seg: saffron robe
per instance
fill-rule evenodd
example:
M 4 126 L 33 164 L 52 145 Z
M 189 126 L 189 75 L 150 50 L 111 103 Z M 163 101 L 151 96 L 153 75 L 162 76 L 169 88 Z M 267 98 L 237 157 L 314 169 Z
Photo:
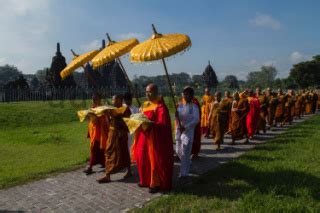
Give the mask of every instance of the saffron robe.
M 106 146 L 106 144 L 108 136 L 109 124 L 108 124 L 106 116 L 102 115 L 104 116 L 98 117 L 91 117 L 88 126 L 88 138 L 90 138 L 90 155 L 89 166 L 92 166 L 98 164 L 105 165 L 105 158 L 104 154 Z M 92 108 L 96 107 L 97 106 L 93 105 Z
M 259 130 L 265 131 L 266 129 L 266 121 L 268 112 L 267 109 L 267 99 L 265 95 L 263 94 L 261 95 L 259 95 L 258 100 L 259 98 L 260 106 L 260 113 L 257 129 L 257 131 L 261 131 Z
M 200 125 L 202 130 L 202 134 L 208 134 L 209 128 L 209 119 L 210 105 L 214 100 L 214 96 L 208 95 L 204 95 L 202 98 L 201 116 L 201 120 Z
M 267 96 L 268 112 L 268 116 L 267 118 L 269 126 L 272 127 L 274 126 L 275 113 L 276 113 L 277 106 L 279 102 L 276 96 L 272 94 L 273 95 Z
M 238 101 L 234 100 L 233 103 L 231 113 L 231 135 L 233 139 L 234 140 L 238 140 L 243 139 L 245 135 L 247 135 L 246 121 L 246 117 L 249 110 L 249 108 L 247 98 L 240 98 L 240 100 Z
M 210 111 L 209 120 L 210 128 L 212 131 L 213 138 L 214 142 L 214 144 L 219 144 L 223 143 L 224 134 L 228 131 L 228 123 L 231 106 L 230 102 L 226 100 L 222 100 L 219 102 L 216 101 L 211 104 Z
M 128 147 L 128 129 L 123 119 L 125 117 L 129 117 L 131 113 L 129 107 L 121 107 L 114 110 L 110 111 L 110 115 L 109 119 L 110 121 L 110 125 L 107 143 L 105 152 L 106 164 L 105 166 L 107 174 L 112 174 L 130 166 L 130 157 Z
M 256 132 L 259 120 L 260 114 L 260 105 L 259 100 L 258 98 L 254 96 L 255 97 L 248 97 L 249 110 L 248 114 L 246 118 L 247 132 L 248 130 L 248 137 L 252 137 Z
M 287 100 L 287 96 L 283 94 L 279 95 L 278 96 L 278 104 L 276 108 L 275 117 L 275 121 L 276 123 L 280 122 L 281 123 L 283 122 L 285 117 L 284 118 L 285 112 L 285 105 Z
M 160 98 L 159 100 L 154 102 L 146 101 L 142 106 L 142 111 L 147 118 L 153 122 L 148 129 L 144 130 L 141 127 L 136 133 L 134 143 L 132 147 L 133 158 L 136 162 L 140 179 L 140 185 L 153 188 L 154 187 L 160 187 L 161 190 L 167 191 L 171 189 L 172 185 L 173 168 L 174 162 L 171 122 L 168 109 L 164 102 Z

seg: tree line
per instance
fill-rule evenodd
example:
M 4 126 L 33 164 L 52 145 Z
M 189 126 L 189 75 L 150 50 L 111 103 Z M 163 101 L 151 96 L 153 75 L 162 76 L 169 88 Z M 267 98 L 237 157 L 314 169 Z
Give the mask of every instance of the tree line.
M 189 85 L 198 88 L 208 87 L 212 89 L 239 89 L 259 87 L 264 88 L 269 87 L 287 89 L 312 88 L 316 88 L 320 87 L 320 55 L 316 55 L 310 60 L 301 62 L 293 65 L 287 78 L 277 78 L 278 71 L 275 66 L 263 66 L 258 70 L 249 72 L 246 80 L 240 80 L 234 75 L 227 75 L 223 80 L 219 81 L 217 77 L 216 72 L 212 67 L 210 63 L 207 65 L 202 74 L 190 75 L 184 72 L 178 73 L 174 73 L 170 75 L 174 87 L 177 91 L 186 85 Z M 25 74 L 16 67 L 12 65 L 0 66 L 0 87 L 5 89 L 24 88 L 35 90 L 46 87 L 47 83 L 48 68 L 46 68 L 39 70 L 34 74 Z M 166 80 L 164 75 L 152 76 L 145 76 L 134 76 L 133 83 L 137 90 L 143 92 L 144 87 L 151 82 L 157 83 L 164 91 L 167 86 Z M 86 85 L 83 79 L 86 78 L 83 73 L 75 72 L 73 76 L 76 85 L 85 87 Z

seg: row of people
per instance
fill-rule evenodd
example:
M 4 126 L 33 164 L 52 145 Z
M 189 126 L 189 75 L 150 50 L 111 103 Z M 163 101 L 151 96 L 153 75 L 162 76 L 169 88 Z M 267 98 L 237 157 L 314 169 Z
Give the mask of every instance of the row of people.
M 93 165 L 100 164 L 105 167 L 105 175 L 97 180 L 100 183 L 106 183 L 111 181 L 110 175 L 124 169 L 128 170 L 123 178 L 131 177 L 131 162 L 135 162 L 138 170 L 140 187 L 149 187 L 149 191 L 153 193 L 160 190 L 167 191 L 171 189 L 173 172 L 174 156 L 171 122 L 169 111 L 163 99 L 158 95 L 158 87 L 154 84 L 149 84 L 146 88 L 146 95 L 147 99 L 140 108 L 132 106 L 132 98 L 130 94 L 113 96 L 112 103 L 116 110 L 108 111 L 102 116 L 91 119 L 89 123 L 88 136 L 90 140 L 90 158 L 88 167 L 84 172 L 91 174 Z M 201 148 L 201 131 L 207 138 L 211 132 L 218 151 L 226 133 L 231 134 L 233 144 L 238 139 L 246 138 L 246 142 L 261 130 L 265 132 L 268 123 L 271 128 L 279 123 L 281 125 L 292 122 L 293 116 L 299 117 L 308 113 L 315 112 L 314 103 L 318 96 L 318 94 L 304 91 L 296 95 L 292 90 L 284 95 L 280 89 L 277 95 L 269 89 L 262 93 L 259 87 L 255 93 L 251 90 L 240 93 L 236 92 L 232 97 L 229 92 L 225 92 L 225 98 L 220 92 L 216 92 L 215 96 L 211 96 L 207 88 L 202 99 L 202 107 L 194 96 L 194 90 L 190 87 L 185 87 L 182 94 L 182 98 L 177 107 L 175 118 L 175 151 L 181 162 L 180 171 L 180 179 L 188 176 L 192 159 L 198 156 Z M 142 112 L 152 123 L 147 129 L 138 129 L 134 136 L 130 136 L 128 129 L 123 119 L 138 111 Z M 93 97 L 93 107 L 101 106 L 101 96 L 96 93 Z
M 316 109 L 320 108 L 319 95 L 314 91 L 309 91 L 301 90 L 296 94 L 294 90 L 290 90 L 285 94 L 280 88 L 276 94 L 270 87 L 263 92 L 258 87 L 255 93 L 251 90 L 247 90 L 241 93 L 235 92 L 232 98 L 227 90 L 223 99 L 220 92 L 216 92 L 215 96 L 211 96 L 209 91 L 207 88 L 202 99 L 203 101 L 202 109 L 201 128 L 203 134 L 208 137 L 210 132 L 211 132 L 218 151 L 223 142 L 224 134 L 231 134 L 233 145 L 237 139 L 238 140 L 245 138 L 247 143 L 257 133 L 261 131 L 265 132 L 267 127 L 269 129 L 278 125 L 282 126 L 287 123 L 291 124 L 294 118 L 299 118 L 304 115 L 307 114 L 315 113 Z

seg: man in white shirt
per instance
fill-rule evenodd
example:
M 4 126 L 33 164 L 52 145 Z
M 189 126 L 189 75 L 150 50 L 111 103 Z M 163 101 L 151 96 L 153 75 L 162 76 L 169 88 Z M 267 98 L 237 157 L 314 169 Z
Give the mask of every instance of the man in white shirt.
M 175 133 L 176 145 L 176 152 L 181 161 L 180 172 L 180 177 L 183 178 L 188 176 L 190 168 L 191 162 L 190 156 L 191 154 L 194 135 L 196 125 L 200 122 L 199 113 L 199 109 L 197 105 L 192 102 L 194 94 L 193 88 L 189 87 L 185 87 L 183 91 L 183 98 L 182 102 L 178 104 L 176 115 L 176 129 Z M 178 117 L 179 117 L 181 124 L 179 127 Z

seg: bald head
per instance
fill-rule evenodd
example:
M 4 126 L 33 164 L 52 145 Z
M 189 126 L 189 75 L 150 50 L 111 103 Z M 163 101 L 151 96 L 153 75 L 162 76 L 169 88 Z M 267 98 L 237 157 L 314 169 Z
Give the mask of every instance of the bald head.
M 218 102 L 222 101 L 221 100 L 221 96 L 222 96 L 221 92 L 217 91 L 215 94 L 215 97 Z
M 157 99 L 158 95 L 158 89 L 157 85 L 156 85 L 152 83 L 150 84 L 146 87 L 146 98 L 147 96 L 148 100 L 153 101 Z

